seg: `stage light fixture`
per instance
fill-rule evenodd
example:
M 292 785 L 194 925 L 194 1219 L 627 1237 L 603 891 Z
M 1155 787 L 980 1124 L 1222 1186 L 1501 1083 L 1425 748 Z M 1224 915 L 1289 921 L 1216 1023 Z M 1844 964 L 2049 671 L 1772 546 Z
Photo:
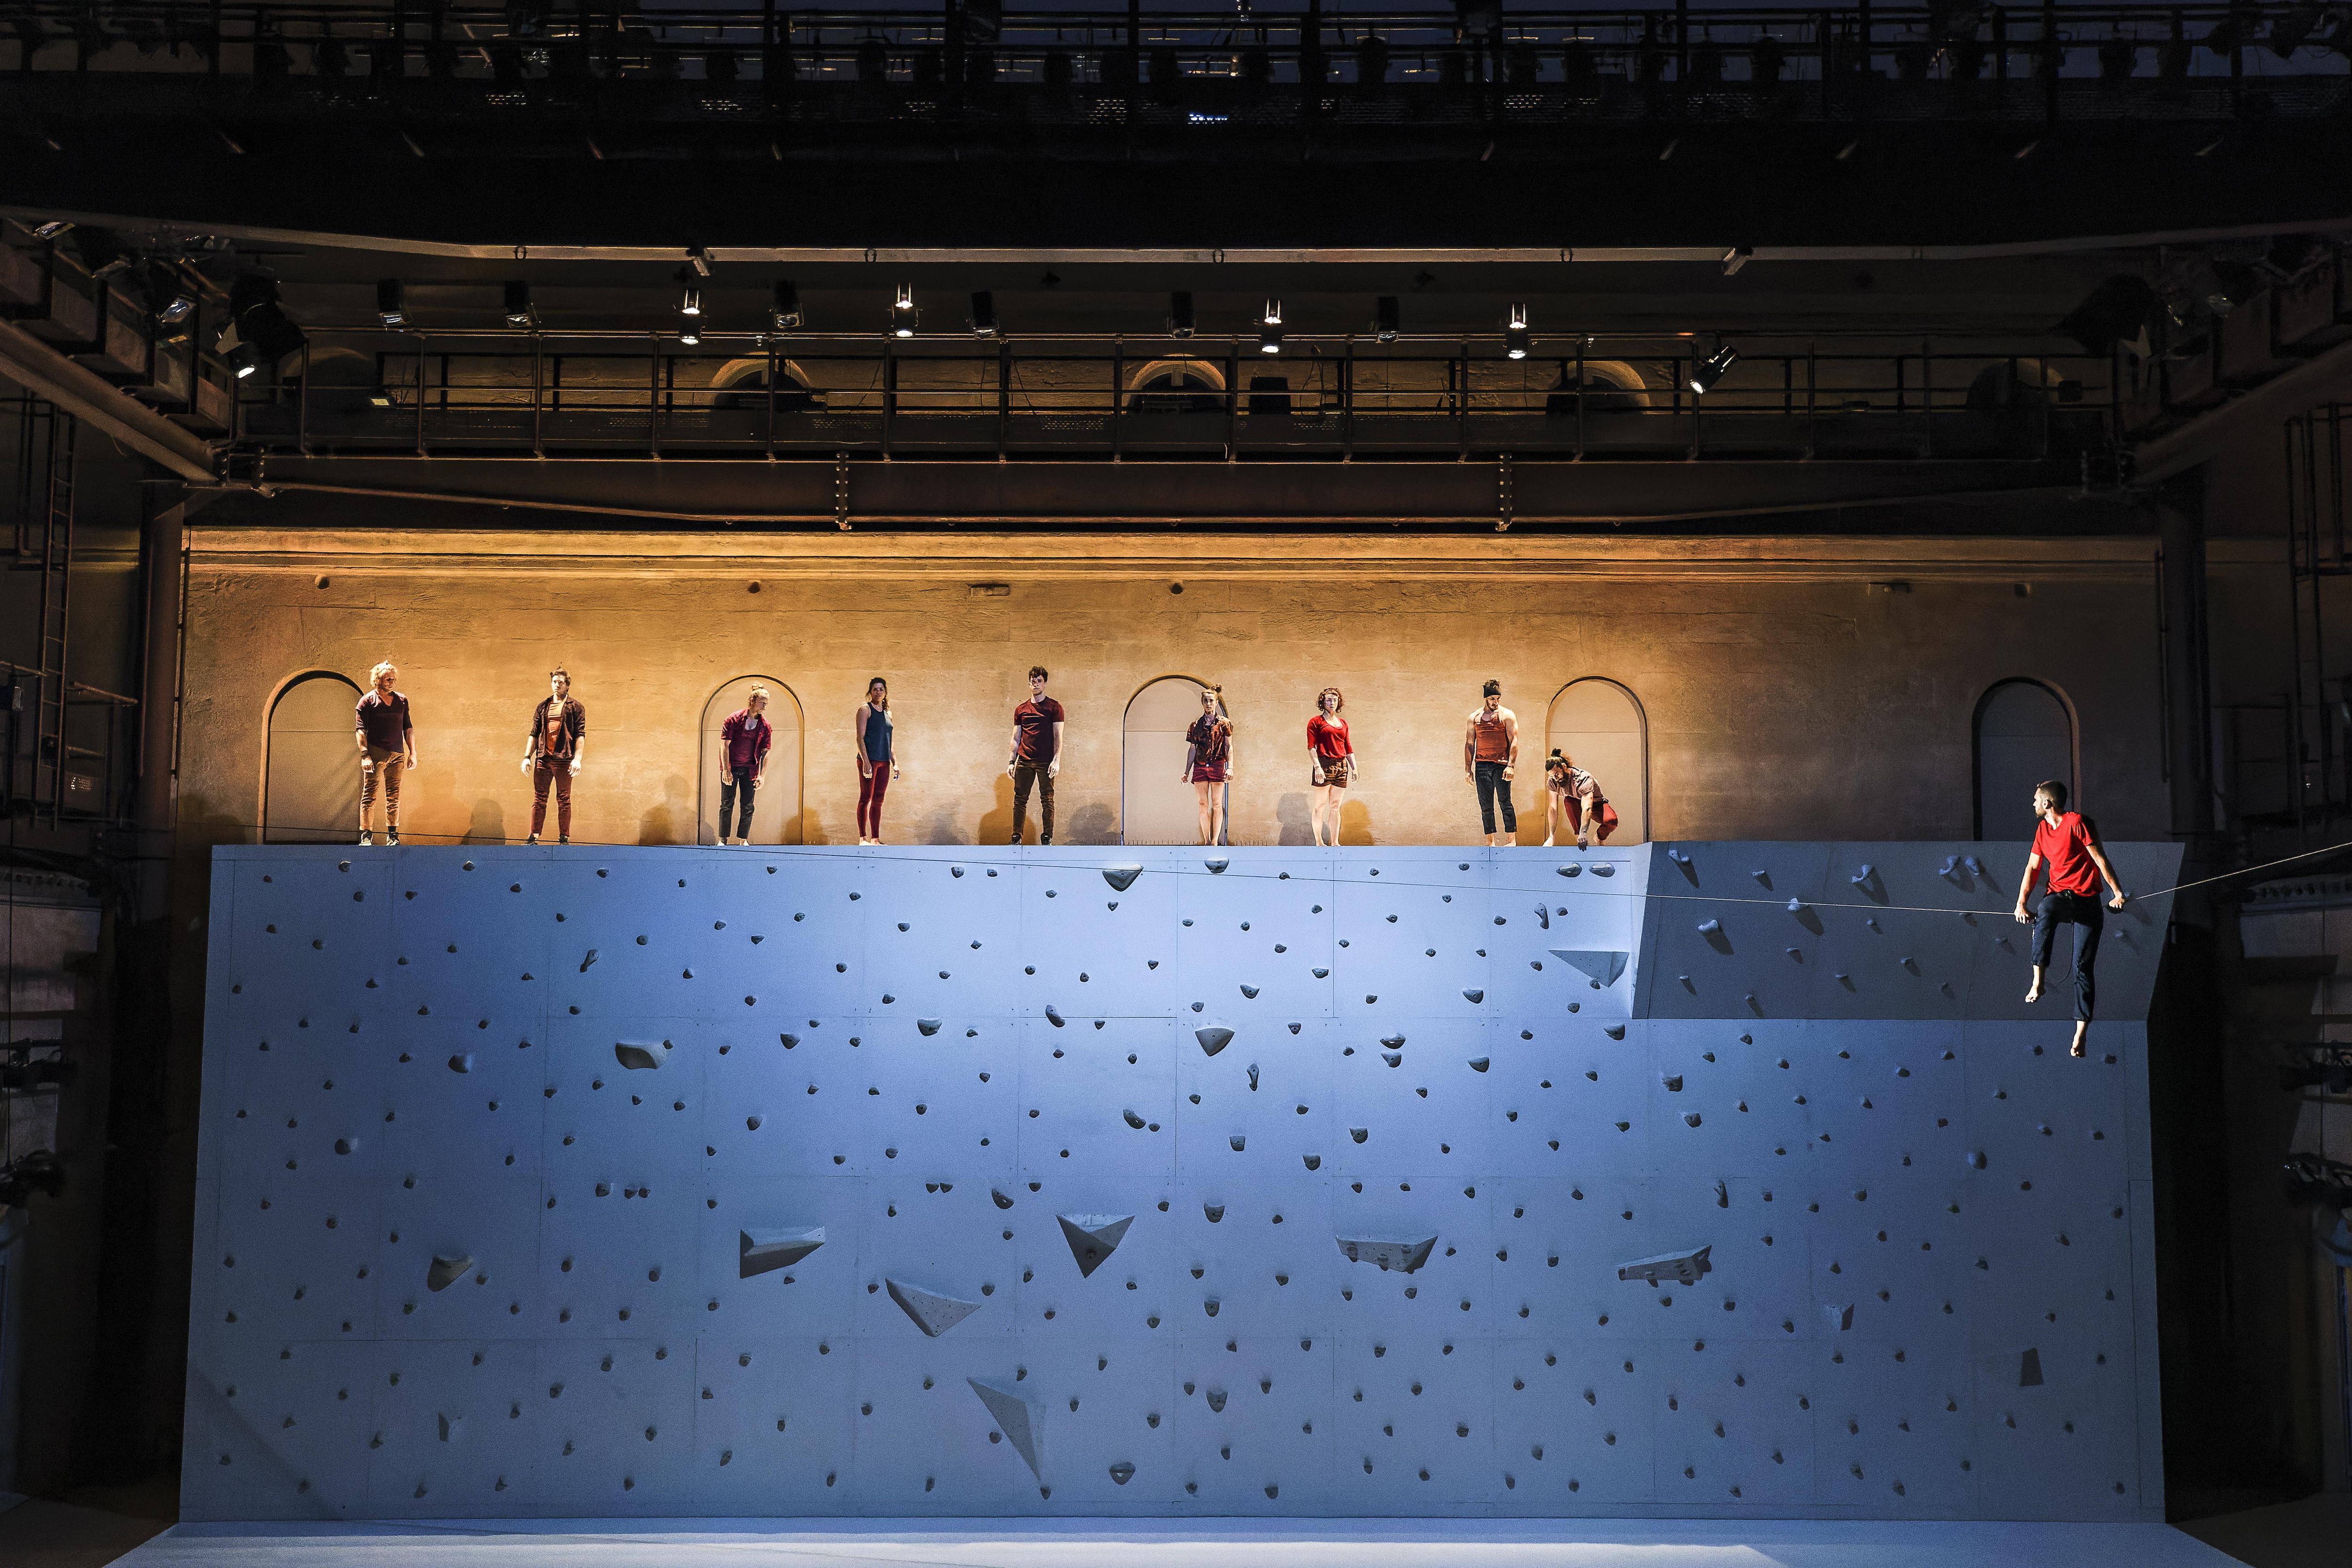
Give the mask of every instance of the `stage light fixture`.
M 376 287 L 376 309 L 382 324 L 388 329 L 406 325 L 404 310 L 404 288 L 401 279 L 386 278 L 378 280 Z
M 712 263 L 705 247 L 697 245 L 687 249 L 687 260 L 696 276 L 708 279 L 712 274 Z
M 910 284 L 902 283 L 898 286 L 897 294 L 892 309 L 892 334 L 900 338 L 910 338 L 919 320 L 919 312 L 914 301 Z
M 1510 307 L 1509 321 L 1505 333 L 1506 351 L 1507 357 L 1513 360 L 1522 360 L 1528 357 L 1530 345 L 1530 335 L 1528 325 L 1528 307 L 1523 303 L 1515 302 Z
M 701 291 L 698 287 L 688 286 L 684 289 L 679 310 L 681 316 L 692 318 L 699 317 L 702 313 L 702 303 Z
M 977 338 L 995 338 L 999 332 L 999 322 L 992 292 L 988 290 L 977 290 L 971 295 L 971 327 Z
M 1193 297 L 1190 291 L 1171 292 L 1167 325 L 1171 336 L 1179 339 L 1191 339 L 1196 331 L 1196 318 Z
M 529 328 L 536 324 L 530 284 L 524 280 L 509 280 L 504 284 L 503 292 L 504 302 L 503 312 L 506 322 L 511 327 Z
M 1282 302 L 1279 299 L 1268 298 L 1265 303 L 1261 318 L 1261 324 L 1266 327 L 1280 327 L 1283 322 L 1283 310 Z
M 268 363 L 276 363 L 301 350 L 307 342 L 304 332 L 280 310 L 277 282 L 267 274 L 256 272 L 241 275 L 233 281 L 229 293 L 229 310 L 236 343 L 248 352 L 236 372 L 242 377 Z
M 1279 354 L 1282 349 L 1283 334 L 1279 326 L 1267 325 L 1262 328 L 1259 337 L 1259 351 L 1265 354 Z
M 257 353 L 251 344 L 239 343 L 225 356 L 225 362 L 229 365 L 236 378 L 241 380 L 251 376 L 258 367 Z
M 175 325 L 186 320 L 195 310 L 197 300 L 187 292 L 178 292 L 157 313 L 158 322 L 163 325 Z
M 1401 309 L 1399 298 L 1395 296 L 1380 296 L 1375 300 L 1375 335 L 1378 342 L 1384 343 L 1394 342 L 1401 332 Z
M 772 328 L 779 331 L 798 329 L 803 325 L 804 318 L 802 305 L 794 283 L 788 279 L 777 279 L 773 286 L 771 316 Z
M 677 340 L 680 344 L 686 346 L 698 346 L 700 342 L 698 323 L 691 318 L 688 318 L 682 321 L 678 331 Z
M 1721 345 L 1714 353 L 1694 368 L 1688 379 L 1688 384 L 1695 395 L 1703 395 L 1712 390 L 1738 360 L 1738 352 L 1728 345 Z
M 36 240 L 49 242 L 57 240 L 75 226 L 69 220 L 51 220 L 37 226 L 32 231 L 32 236 Z

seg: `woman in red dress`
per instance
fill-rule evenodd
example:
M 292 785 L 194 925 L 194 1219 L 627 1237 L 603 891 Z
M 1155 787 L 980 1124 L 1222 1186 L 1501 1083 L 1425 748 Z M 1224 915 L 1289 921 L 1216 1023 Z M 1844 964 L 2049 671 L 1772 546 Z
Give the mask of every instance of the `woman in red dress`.
M 1326 687 L 1318 696 L 1316 711 L 1306 726 L 1311 763 L 1311 823 L 1317 846 L 1339 846 L 1341 816 L 1345 795 L 1356 769 L 1347 721 L 1341 716 L 1345 699 L 1338 687 Z
M 1187 730 L 1188 747 L 1183 778 L 1194 786 L 1198 806 L 1200 842 L 1205 846 L 1220 843 L 1225 827 L 1225 784 L 1233 777 L 1232 723 L 1222 703 L 1222 688 L 1211 687 L 1202 691 L 1202 713 Z

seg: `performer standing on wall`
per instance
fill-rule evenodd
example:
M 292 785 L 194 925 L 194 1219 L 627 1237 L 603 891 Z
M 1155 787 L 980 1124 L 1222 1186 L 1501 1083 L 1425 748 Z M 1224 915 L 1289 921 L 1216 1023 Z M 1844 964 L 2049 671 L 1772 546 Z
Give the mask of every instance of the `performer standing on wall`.
M 729 716 L 722 724 L 722 765 L 718 828 L 719 844 L 729 844 L 730 809 L 740 801 L 740 814 L 734 830 L 738 844 L 747 847 L 757 790 L 762 785 L 773 729 L 763 716 L 770 694 L 765 687 L 754 685 L 744 708 Z
M 1560 818 L 1575 835 L 1579 848 L 1588 847 L 1593 838 L 1604 843 L 1620 820 L 1591 773 L 1575 766 L 1572 759 L 1556 747 L 1550 752 L 1546 766 L 1547 811 L 1545 847 L 1553 847 Z
M 2031 1005 L 2042 998 L 2044 971 L 2050 964 L 2057 925 L 2069 922 L 2075 927 L 2073 974 L 2075 1022 L 2071 1054 L 2078 1058 L 2086 1055 L 2086 1030 L 2093 1015 L 2095 994 L 2094 965 L 2105 920 L 2096 895 L 2100 877 L 2112 893 L 2107 907 L 2120 911 L 2128 900 L 2088 818 L 2065 809 L 2069 791 L 2063 782 L 2052 780 L 2036 786 L 2033 809 L 2039 821 L 2013 914 L 2018 922 L 2033 924 L 2032 981 L 2024 1000 Z M 2049 889 L 2036 913 L 2029 913 L 2027 901 L 2038 875 L 2046 864 Z
M 1015 783 L 1011 844 L 1022 844 L 1028 799 L 1034 786 L 1039 794 L 1041 816 L 1040 845 L 1052 844 L 1055 809 L 1055 781 L 1057 777 L 1066 720 L 1063 706 L 1045 694 L 1049 672 L 1042 666 L 1032 666 L 1028 677 L 1032 697 L 1016 708 L 1013 718 L 1013 753 L 1005 768 Z
M 1223 839 L 1226 824 L 1225 785 L 1233 775 L 1232 723 L 1222 701 L 1222 687 L 1211 687 L 1202 691 L 1202 713 L 1187 730 L 1187 752 L 1183 779 L 1194 785 L 1198 807 L 1200 844 L 1213 846 Z
M 1307 721 L 1307 732 L 1311 763 L 1311 823 L 1317 847 L 1339 847 L 1344 795 L 1352 780 L 1356 766 L 1347 721 L 1341 717 L 1345 699 L 1338 687 L 1327 687 L 1317 696 L 1318 711 Z M 1324 837 L 1328 821 L 1328 839 Z
M 890 714 L 887 681 L 877 675 L 870 680 L 866 700 L 860 704 L 852 724 L 856 744 L 860 787 L 857 815 L 860 845 L 881 845 L 881 819 L 887 786 L 899 773 L 895 752 L 894 722 Z
M 373 689 L 361 698 L 355 710 L 355 736 L 362 775 L 358 843 L 370 846 L 373 841 L 368 820 L 379 781 L 383 790 L 386 843 L 399 845 L 398 810 L 403 771 L 417 765 L 408 698 L 395 689 L 398 672 L 394 664 L 384 660 L 371 670 Z
M 1497 846 L 1496 807 L 1499 797 L 1503 832 L 1515 837 L 1517 824 L 1509 784 L 1514 778 L 1519 739 L 1516 714 L 1501 705 L 1499 680 L 1485 681 L 1481 706 L 1469 714 L 1465 737 L 1465 778 L 1475 784 L 1487 847 Z
M 584 706 L 569 697 L 570 679 L 561 665 L 550 672 L 550 696 L 538 703 L 520 763 L 521 771 L 533 779 L 534 797 L 528 844 L 538 844 L 545 823 L 551 784 L 556 793 L 560 844 L 568 844 L 572 816 L 572 780 L 580 771 L 584 752 Z

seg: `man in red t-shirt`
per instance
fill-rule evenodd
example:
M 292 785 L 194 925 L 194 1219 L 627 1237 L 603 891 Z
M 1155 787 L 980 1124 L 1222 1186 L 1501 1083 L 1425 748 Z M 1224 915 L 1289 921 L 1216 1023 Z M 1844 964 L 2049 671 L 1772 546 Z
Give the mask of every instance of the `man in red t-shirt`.
M 1014 710 L 1011 755 L 1005 769 L 1015 784 L 1011 844 L 1021 844 L 1027 805 L 1033 787 L 1040 796 L 1041 845 L 1052 845 L 1055 814 L 1055 782 L 1058 774 L 1066 719 L 1063 706 L 1045 694 L 1048 673 L 1043 666 L 1033 666 L 1028 676 L 1032 697 Z
M 2038 825 L 2013 914 L 2018 922 L 2033 924 L 2032 981 L 2025 999 L 2030 1005 L 2042 998 L 2043 973 L 2050 963 L 2057 925 L 2069 922 L 2075 927 L 2074 976 L 2075 1025 L 2071 1054 L 2079 1058 L 2086 1054 L 2086 1030 L 2093 1015 L 2095 992 L 2094 964 L 2105 919 L 2096 895 L 2099 879 L 2103 877 L 2111 894 L 2107 907 L 2121 910 L 2128 899 L 2099 844 L 2095 826 L 2078 813 L 2066 811 L 2067 785 L 2055 780 L 2038 784 L 2033 801 Z M 2050 889 L 2034 913 L 2030 913 L 2026 901 L 2045 865 Z

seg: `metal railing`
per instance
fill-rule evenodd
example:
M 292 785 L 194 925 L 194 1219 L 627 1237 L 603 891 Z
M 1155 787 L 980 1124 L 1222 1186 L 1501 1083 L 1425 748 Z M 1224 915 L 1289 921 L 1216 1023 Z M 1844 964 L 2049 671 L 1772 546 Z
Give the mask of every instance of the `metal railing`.
M 1506 451 L 1532 458 L 2043 459 L 2109 455 L 2121 427 L 2125 379 L 2112 356 L 2023 353 L 2017 344 L 1887 346 L 1759 340 L 1700 395 L 1715 338 L 1596 335 L 1538 338 L 1516 360 L 1499 338 L 1286 336 L 1272 354 L 1255 338 L 942 338 L 709 333 L 689 347 L 667 335 L 316 329 L 283 380 L 240 383 L 234 442 L 243 451 L 333 455 L 778 456 L 858 453 L 958 456 L 1467 456 Z
M 2074 117 L 2238 110 L 2258 90 L 2266 114 L 2326 113 L 2340 104 L 2352 66 L 2352 17 L 2315 5 L 1986 5 L 1797 7 L 1507 10 L 1496 5 L 1444 11 L 1249 13 L 1125 10 L 1011 12 L 959 0 L 928 11 L 648 7 L 588 0 L 529 0 L 499 5 L 411 1 L 282 5 L 173 0 L 13 0 L 0 6 L 0 70 L 80 79 L 121 72 L 243 79 L 247 85 L 513 108 L 630 85 L 670 89 L 702 110 L 874 119 L 961 113 L 1117 125 L 1135 119 L 1184 124 L 1301 117 L 1343 122 L 1464 112 L 1539 120 L 1652 111 L 1895 118 L 1940 115 Z

